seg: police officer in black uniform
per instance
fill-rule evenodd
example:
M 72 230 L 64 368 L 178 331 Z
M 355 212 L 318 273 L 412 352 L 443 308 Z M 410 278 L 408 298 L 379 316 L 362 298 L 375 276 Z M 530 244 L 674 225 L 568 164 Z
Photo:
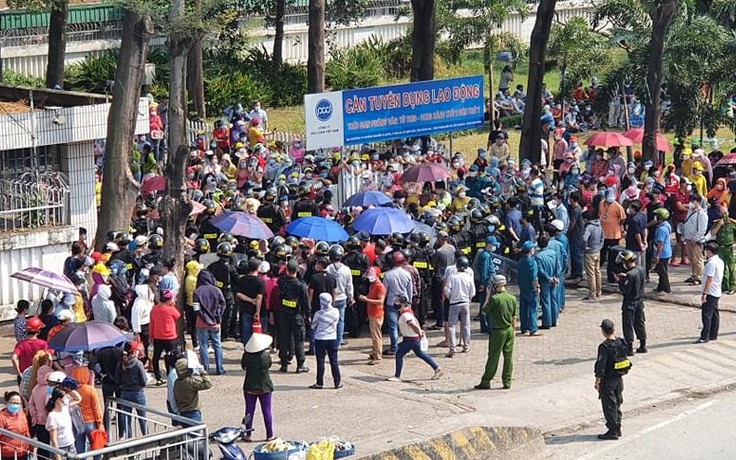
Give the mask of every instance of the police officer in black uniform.
M 132 226 L 136 234 L 145 236 L 149 234 L 148 217 L 149 208 L 145 203 L 141 203 L 141 204 L 137 206 L 136 212 L 136 216 L 133 220 Z
M 257 216 L 271 229 L 274 234 L 278 234 L 286 222 L 286 218 L 282 208 L 275 203 L 276 193 L 274 189 L 268 188 L 265 192 L 262 203 L 257 212 Z
M 464 224 L 462 220 L 459 216 L 453 215 L 448 220 L 448 225 L 450 230 L 451 242 L 456 248 L 460 252 L 467 257 L 469 257 L 472 251 L 472 240 L 470 234 L 467 230 L 464 230 Z
M 421 294 L 417 310 L 417 318 L 421 326 L 424 324 L 431 304 L 431 295 L 429 295 L 432 283 L 433 270 L 431 265 L 431 261 L 435 251 L 430 246 L 430 235 L 423 230 L 411 235 L 416 235 L 416 246 L 414 247 L 412 265 L 418 270 L 420 277 Z
M 142 257 L 142 266 L 149 268 L 158 265 L 162 257 L 162 249 L 164 244 L 164 240 L 162 236 L 157 234 L 154 234 L 149 237 L 148 244 L 149 253 Z
M 481 251 L 486 247 L 486 239 L 488 232 L 486 225 L 484 223 L 484 218 L 483 211 L 478 208 L 473 208 L 470 213 L 470 218 L 471 226 L 469 230 L 470 240 L 471 238 L 472 256 L 468 256 L 472 261 L 480 250 Z
M 347 253 L 341 261 L 350 269 L 352 277 L 354 289 L 354 299 L 358 299 L 362 295 L 368 295 L 369 284 L 365 276 L 366 272 L 370 265 L 369 259 L 362 251 L 362 247 L 361 242 L 358 236 L 352 235 L 346 243 Z M 346 325 L 351 337 L 355 338 L 360 337 L 363 324 L 367 321 L 367 306 L 365 302 L 356 300 L 354 304 L 348 307 L 346 318 Z
M 278 288 L 280 303 L 278 307 L 278 327 L 279 344 L 280 372 L 288 372 L 290 343 L 294 343 L 297 366 L 296 373 L 306 373 L 310 369 L 304 365 L 306 358 L 304 348 L 305 330 L 311 311 L 310 302 L 306 284 L 297 278 L 298 268 L 298 261 L 291 259 L 286 266 L 286 274 L 279 279 Z
M 120 250 L 113 255 L 112 259 L 120 260 L 125 264 L 126 272 L 126 278 L 129 284 L 131 283 L 140 268 L 139 262 L 132 251 L 128 247 L 131 241 L 130 236 L 126 233 L 120 233 L 117 238 L 117 243 Z
M 295 220 L 299 218 L 317 216 L 319 215 L 318 207 L 316 201 L 309 198 L 310 190 L 308 186 L 304 185 L 299 188 L 299 198 L 294 204 L 292 220 Z
M 233 310 L 234 302 L 233 288 L 238 276 L 237 270 L 231 263 L 231 258 L 233 251 L 232 244 L 228 242 L 218 243 L 217 250 L 218 260 L 214 262 L 207 268 L 215 278 L 217 287 L 220 289 L 225 299 L 226 306 L 222 318 L 222 323 L 221 332 L 223 340 L 230 340 L 235 339 L 238 334 L 237 327 L 238 326 L 237 313 Z
M 208 240 L 204 238 L 199 238 L 195 240 L 194 249 L 194 260 L 201 263 L 200 259 L 202 255 L 209 253 L 211 248 Z
M 622 414 L 620 407 L 623 402 L 623 382 L 622 377 L 628 372 L 632 365 L 627 358 L 627 345 L 625 340 L 615 337 L 614 323 L 608 319 L 604 319 L 600 325 L 602 333 L 605 339 L 598 347 L 598 353 L 594 368 L 595 378 L 595 389 L 599 392 L 603 413 L 606 420 L 607 432 L 597 436 L 603 440 L 617 440 L 622 434 L 621 430 Z
M 641 343 L 636 353 L 647 353 L 646 342 L 647 338 L 643 300 L 645 283 L 645 275 L 644 268 L 636 265 L 636 256 L 632 251 L 624 250 L 616 258 L 616 264 L 623 264 L 624 270 L 620 273 L 614 273 L 623 296 L 622 309 L 622 320 L 624 337 L 627 343 L 627 355 L 633 355 L 634 333 Z
M 211 248 L 216 248 L 219 243 L 218 239 L 220 235 L 221 230 L 213 225 L 211 221 L 214 217 L 217 207 L 214 201 L 209 199 L 202 202 L 202 203 L 206 208 L 203 216 L 199 224 L 199 232 L 202 236 L 202 237 L 208 241 Z

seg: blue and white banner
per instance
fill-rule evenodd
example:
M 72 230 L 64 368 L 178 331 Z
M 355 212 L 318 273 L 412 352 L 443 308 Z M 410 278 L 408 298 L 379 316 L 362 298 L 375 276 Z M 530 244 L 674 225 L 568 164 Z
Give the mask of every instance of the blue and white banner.
M 319 94 L 305 96 L 307 150 L 336 147 L 411 137 L 421 137 L 437 133 L 457 131 L 482 127 L 485 106 L 483 92 L 484 84 L 482 75 L 458 78 L 428 81 Z

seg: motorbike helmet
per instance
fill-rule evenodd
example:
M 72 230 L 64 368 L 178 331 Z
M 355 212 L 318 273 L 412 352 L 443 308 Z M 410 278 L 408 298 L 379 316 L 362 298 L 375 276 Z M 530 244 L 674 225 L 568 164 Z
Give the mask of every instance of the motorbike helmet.
M 230 257 L 232 255 L 233 251 L 233 247 L 231 243 L 229 242 L 222 242 L 218 244 L 217 248 L 217 252 L 218 256 L 226 257 Z
M 278 235 L 276 236 L 274 236 L 271 241 L 270 244 L 271 247 L 275 247 L 280 245 L 284 245 L 285 243 L 285 239 L 282 237 Z
M 469 259 L 465 256 L 462 256 L 457 259 L 456 263 L 456 267 L 459 271 L 463 271 L 470 267 L 470 263 Z
M 424 231 L 420 231 L 419 233 L 418 231 L 419 240 L 420 244 L 427 244 L 429 243 L 431 239 L 429 234 L 428 233 Z
M 458 232 L 462 230 L 462 228 L 463 224 L 461 220 L 458 216 L 452 215 L 454 216 L 451 216 L 447 223 L 449 227 L 452 232 Z
M 222 243 L 226 242 L 228 243 L 232 243 L 235 238 L 232 234 L 228 232 L 225 232 L 220 235 L 218 239 L 218 243 Z
M 273 249 L 273 253 L 277 258 L 281 260 L 285 260 L 287 256 L 286 246 L 287 248 L 287 246 L 282 244 L 282 245 L 275 246 Z
M 347 241 L 346 246 L 348 250 L 357 250 L 361 248 L 361 244 L 359 238 L 355 235 L 351 235 Z
M 285 240 L 285 244 L 295 250 L 299 248 L 299 241 L 296 237 L 292 236 L 288 236 Z
M 400 248 L 404 246 L 405 242 L 404 236 L 401 233 L 395 232 L 390 235 L 389 242 L 390 243 L 392 247 L 398 247 Z
M 196 253 L 201 254 L 208 253 L 210 250 L 210 245 L 208 240 L 203 238 L 198 238 L 195 242 L 195 244 L 194 249 Z
M 480 208 L 474 208 L 470 213 L 470 218 L 471 222 L 475 224 L 478 223 L 482 222 L 483 218 L 484 218 L 483 213 Z
M 152 234 L 148 240 L 148 248 L 152 250 L 159 249 L 163 248 L 164 240 L 162 236 L 157 234 Z
M 213 201 L 215 200 L 207 199 L 202 202 L 202 203 L 205 207 L 205 213 L 209 215 L 213 215 L 216 211 L 217 207 L 215 202 Z
M 316 244 L 315 249 L 315 254 L 322 257 L 328 255 L 328 250 L 329 252 L 330 247 L 328 243 L 324 241 L 320 241 Z
M 624 250 L 618 253 L 615 261 L 617 264 L 621 264 L 629 262 L 636 262 L 636 256 L 634 252 L 629 250 Z
M 344 255 L 344 251 L 345 252 L 343 247 L 337 244 L 333 244 L 329 249 L 328 251 L 328 255 L 331 262 L 340 261 Z

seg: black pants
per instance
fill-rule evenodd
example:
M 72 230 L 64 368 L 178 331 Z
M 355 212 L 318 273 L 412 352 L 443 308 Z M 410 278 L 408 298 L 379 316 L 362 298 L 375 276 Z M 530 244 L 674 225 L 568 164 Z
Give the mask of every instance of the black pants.
M 144 347 L 144 351 L 145 355 L 142 361 L 144 365 L 148 363 L 149 358 L 149 354 L 150 336 L 149 330 L 150 324 L 146 324 L 141 326 L 140 338 Z
M 322 387 L 324 383 L 325 363 L 325 356 L 329 357 L 330 366 L 334 384 L 335 387 L 339 386 L 341 379 L 341 375 L 338 362 L 338 342 L 335 340 L 315 340 L 315 355 L 317 362 L 317 369 L 316 384 Z
M 196 328 L 196 322 L 197 314 L 191 305 L 186 305 L 185 308 L 186 330 L 189 334 L 191 339 L 193 349 L 198 347 L 198 344 Z
M 706 301 L 701 307 L 701 316 L 703 325 L 700 338 L 703 340 L 717 340 L 719 328 L 720 318 L 718 307 L 720 297 L 715 297 L 710 295 L 706 295 Z
M 436 326 L 443 327 L 445 319 L 444 314 L 444 306 L 442 301 L 443 279 L 433 278 L 431 287 L 432 307 L 436 323 Z
M 644 306 L 643 302 L 639 301 L 632 303 L 622 305 L 622 320 L 624 337 L 629 347 L 633 347 L 634 336 L 641 341 L 646 341 L 647 337 L 646 332 Z
M 347 330 L 352 338 L 359 338 L 361 335 L 363 326 L 367 321 L 367 306 L 365 302 L 357 301 L 346 307 L 345 321 Z
M 164 351 L 169 352 L 177 349 L 179 343 L 179 339 L 165 340 L 157 339 L 153 339 L 153 365 L 154 375 L 157 380 L 162 380 L 160 369 L 160 362 L 161 356 Z M 167 364 L 166 368 L 168 374 L 169 368 Z
M 659 259 L 657 264 L 655 270 L 658 275 L 659 279 L 658 284 L 656 289 L 660 292 L 671 293 L 671 288 L 668 273 L 669 259 Z
M 226 305 L 223 313 L 221 325 L 221 340 L 225 340 L 231 337 L 235 335 L 230 333 L 232 332 L 231 323 L 232 318 L 238 316 L 233 311 L 234 302 L 233 297 L 229 296 L 225 296 L 225 301 Z
M 50 435 L 48 431 L 44 425 L 32 425 L 32 435 L 40 442 L 46 444 L 50 444 Z M 37 450 L 37 458 L 42 459 L 49 459 L 53 458 L 51 453 L 47 450 L 39 448 Z
M 111 398 L 115 397 L 119 397 L 119 388 L 112 384 L 106 383 L 102 383 L 103 406 L 103 421 L 106 432 L 110 433 L 109 432 L 110 428 L 110 411 L 107 409 L 112 405 Z
M 422 279 L 420 285 L 421 289 L 421 293 L 418 293 L 419 297 L 419 303 L 416 316 L 421 326 L 423 327 L 426 321 L 427 315 L 428 310 L 431 305 L 431 297 L 432 296 L 428 295 L 431 284 L 431 279 Z
M 622 414 L 620 406 L 623 402 L 623 378 L 604 378 L 600 384 L 599 397 L 601 403 L 604 416 L 606 420 L 606 425 L 609 430 L 620 430 L 622 419 Z
M 605 262 L 607 267 L 606 270 L 608 283 L 614 283 L 617 281 L 613 275 L 613 267 L 616 260 L 608 260 L 609 258 L 610 248 L 619 244 L 619 241 L 614 239 L 604 239 L 604 243 L 601 250 L 600 259 L 601 268 Z
M 303 367 L 305 362 L 304 340 L 305 334 L 305 324 L 304 319 L 301 314 L 287 313 L 282 312 L 279 316 L 278 326 L 279 344 L 279 355 L 281 366 L 288 366 L 289 358 L 290 345 L 293 341 L 297 364 L 297 368 Z

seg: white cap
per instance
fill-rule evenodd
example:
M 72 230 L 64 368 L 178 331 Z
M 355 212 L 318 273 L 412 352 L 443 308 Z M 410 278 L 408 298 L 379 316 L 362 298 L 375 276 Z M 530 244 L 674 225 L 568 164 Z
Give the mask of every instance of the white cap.
M 259 272 L 262 273 L 268 273 L 270 270 L 270 263 L 267 261 L 262 261 L 259 267 Z
M 564 228 L 564 224 L 561 220 L 557 219 L 556 219 L 551 222 L 551 225 L 559 231 L 562 231 Z

